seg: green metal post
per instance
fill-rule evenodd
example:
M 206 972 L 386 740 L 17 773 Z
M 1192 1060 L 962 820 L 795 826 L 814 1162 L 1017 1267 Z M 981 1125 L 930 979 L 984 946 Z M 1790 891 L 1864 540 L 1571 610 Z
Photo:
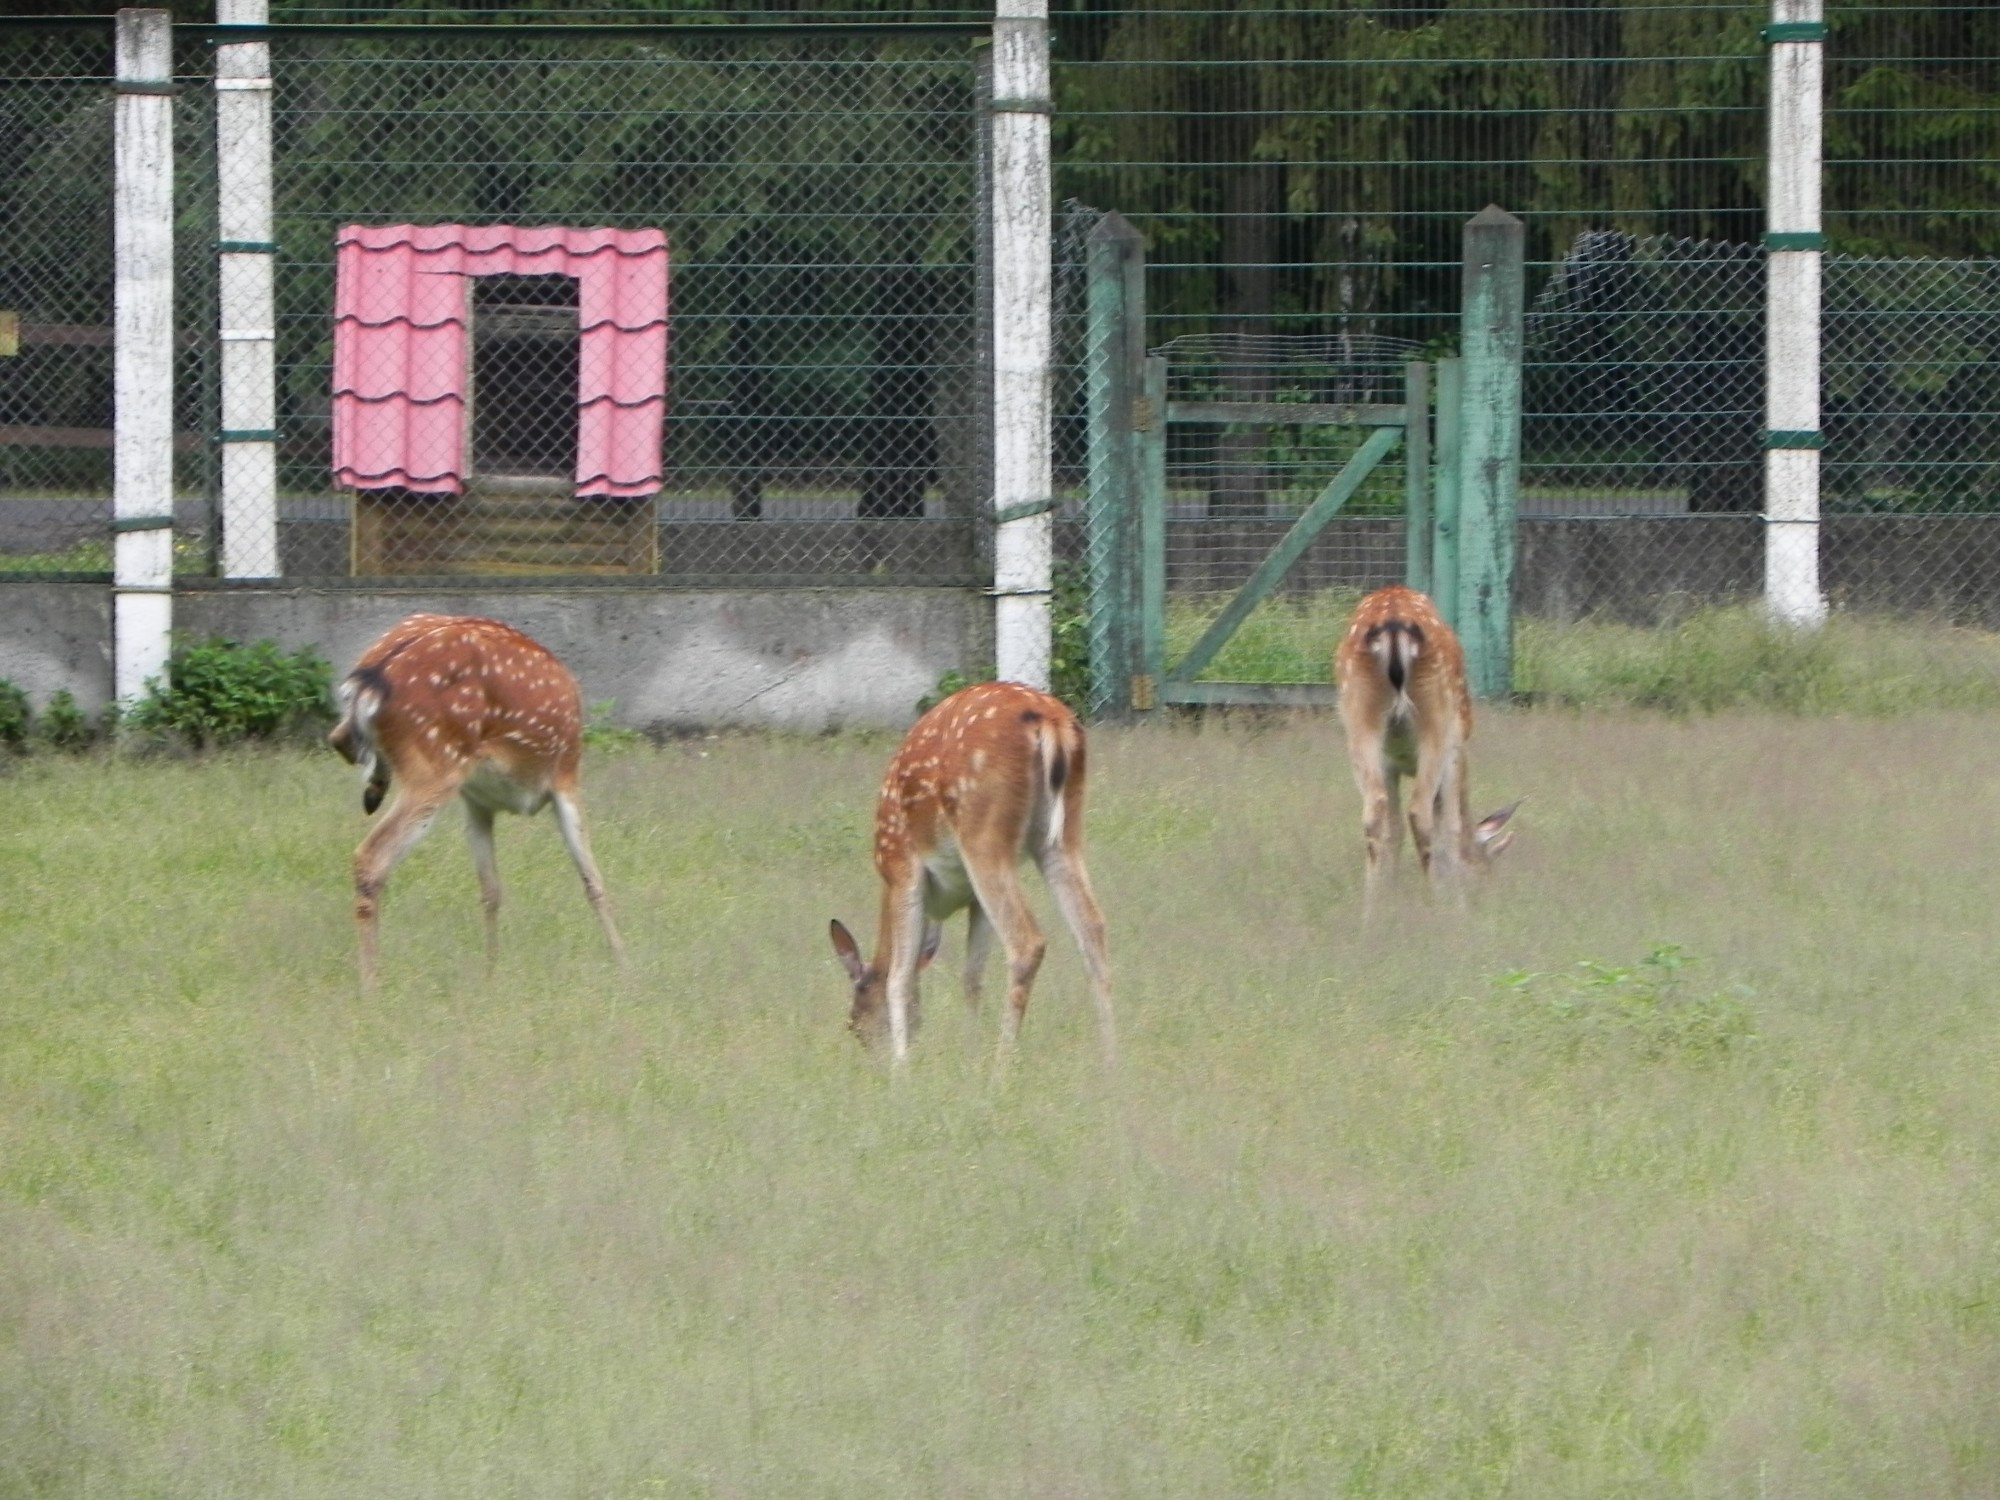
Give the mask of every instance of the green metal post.
M 1143 392 L 1136 423 L 1135 444 L 1140 490 L 1140 648 L 1141 676 L 1134 684 L 1134 707 L 1148 711 L 1157 707 L 1159 689 L 1165 678 L 1165 634 L 1164 615 L 1166 591 L 1165 541 L 1167 501 L 1166 476 L 1166 432 L 1168 361 L 1160 356 L 1143 360 Z
M 1446 357 L 1437 362 L 1435 474 L 1430 593 L 1446 623 L 1456 625 L 1460 571 L 1460 466 L 1463 430 L 1463 363 L 1458 357 Z
M 1089 234 L 1086 249 L 1087 294 L 1086 409 L 1088 440 L 1087 572 L 1090 600 L 1091 706 L 1095 714 L 1122 715 L 1134 709 L 1134 684 L 1144 671 L 1140 655 L 1142 546 L 1139 513 L 1139 403 L 1144 375 L 1144 241 L 1123 215 L 1109 212 Z
M 1405 399 L 1406 419 L 1404 444 L 1406 527 L 1406 561 L 1405 580 L 1408 586 L 1426 594 L 1431 590 L 1433 517 L 1430 478 L 1430 366 L 1422 361 L 1406 363 Z
M 1458 614 L 1455 625 L 1466 651 L 1469 683 L 1476 697 L 1505 697 L 1512 690 L 1512 594 L 1520 459 L 1524 296 L 1524 226 L 1518 218 L 1491 205 L 1465 225 L 1461 352 L 1464 361 L 1463 436 L 1460 457 Z

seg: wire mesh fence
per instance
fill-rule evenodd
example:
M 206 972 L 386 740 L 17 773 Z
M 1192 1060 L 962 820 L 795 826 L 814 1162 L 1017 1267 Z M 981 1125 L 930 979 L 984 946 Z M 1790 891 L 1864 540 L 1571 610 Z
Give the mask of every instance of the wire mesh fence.
M 661 581 L 982 581 L 987 477 L 980 345 L 978 75 L 966 34 L 635 35 L 583 26 L 510 38 L 415 29 L 283 37 L 276 54 L 280 489 L 270 570 L 286 576 L 638 577 Z M 1249 361 L 1197 361 L 1184 337 L 1397 339 L 1442 354 L 1456 335 L 1459 225 L 1491 199 L 1529 223 L 1532 294 L 1521 553 L 1524 607 L 1647 615 L 1758 591 L 1760 472 L 1762 11 L 1728 3 L 1527 6 L 1429 0 L 1363 9 L 1055 9 L 1058 189 L 1131 215 L 1152 243 L 1150 342 L 1220 391 L 1285 386 Z M 1994 267 L 2000 212 L 1986 187 L 2000 162 L 2000 20 L 1988 5 L 1831 3 L 1826 210 L 1836 249 L 1825 276 L 1825 577 L 1835 599 L 1978 614 L 1995 490 Z M 99 572 L 109 556 L 109 30 L 97 22 L 0 27 L 0 122 L 17 168 L 0 187 L 0 313 L 11 313 L 18 353 L 0 358 L 0 568 Z M 459 492 L 334 483 L 336 243 L 344 227 L 401 225 L 661 231 L 667 246 L 669 351 L 651 383 L 609 377 L 604 402 L 658 415 L 659 455 L 596 495 L 578 407 L 590 360 L 584 278 L 531 263 L 461 275 L 458 352 L 445 369 L 390 371 L 411 403 L 452 406 Z M 184 573 L 214 568 L 217 554 L 213 173 L 207 35 L 191 27 L 180 50 L 177 520 Z M 1280 521 L 1348 438 L 1182 425 L 1171 434 L 1173 588 L 1193 596 L 1245 565 L 1223 537 Z M 1054 389 L 1060 547 L 1084 567 L 1082 376 L 1065 356 Z M 1396 571 L 1388 473 L 1324 545 L 1349 536 L 1355 585 Z M 1059 341 L 1074 350 L 1086 208 L 1058 224 Z
M 1755 597 L 1763 588 L 1764 250 L 1755 245 L 1636 236 L 1587 230 L 1543 286 L 1527 319 L 1520 587 L 1522 605 L 1533 613 L 1657 618 L 1696 603 Z M 2000 511 L 2000 265 L 1990 260 L 1883 260 L 1833 255 L 1823 267 L 1822 392 L 1825 441 L 1821 487 L 1825 584 L 1837 603 L 1877 609 L 1923 609 L 1958 618 L 1995 619 L 1988 518 Z
M 1391 335 L 1446 353 L 1457 338 L 1460 225 L 1490 201 L 1517 213 L 1528 227 L 1531 321 L 1518 579 L 1522 609 L 1660 619 L 1698 602 L 1754 597 L 1763 588 L 1763 261 L 1766 64 L 1763 7 L 1704 3 L 1546 5 L 1428 0 L 1366 7 L 1057 7 L 1059 182 L 1064 191 L 1125 213 L 1147 235 L 1155 344 L 1189 333 Z M 1983 257 L 1999 252 L 2000 12 L 1985 4 L 1828 3 L 1826 223 L 1836 247 L 1908 269 L 1826 268 L 1824 580 L 1836 601 L 1989 617 L 1981 455 L 1994 452 L 1980 358 L 1960 354 L 1897 378 L 1848 331 L 1863 322 L 1898 340 L 1903 361 L 1956 326 L 1975 348 Z M 1892 308 L 1852 278 L 1903 277 Z M 1843 298 L 1876 298 L 1850 318 Z
M 110 565 L 113 422 L 112 61 L 108 26 L 43 25 L 0 29 L 0 148 L 11 167 L 0 183 L 0 574 L 17 575 L 107 574 Z M 176 259 L 194 267 L 175 284 L 175 464 L 178 567 L 204 569 L 210 537 L 213 277 L 200 266 L 208 247 L 195 223 L 177 226 Z M 174 141 L 178 193 L 191 204 L 212 193 L 212 134 L 203 49 L 192 43 L 177 49 Z
M 276 99 L 284 574 L 645 576 L 669 580 L 970 582 L 978 567 L 983 415 L 975 377 L 975 74 L 966 37 L 596 37 L 583 29 L 555 40 L 316 39 L 279 48 Z M 633 311 L 631 280 L 598 289 L 582 255 L 470 250 L 455 259 L 449 308 L 418 265 L 357 271 L 399 281 L 362 322 L 404 321 L 409 337 L 377 336 L 347 370 L 329 339 L 328 309 L 341 295 L 333 248 L 343 226 L 406 224 L 487 229 L 555 226 L 663 232 L 671 269 L 656 310 Z M 400 406 L 391 423 L 428 408 L 440 431 L 429 455 L 398 452 L 391 432 L 349 501 L 331 489 L 336 418 L 363 424 Z M 671 306 L 671 347 L 662 363 L 646 335 Z M 452 321 L 454 337 L 425 340 L 423 324 Z M 603 423 L 578 417 L 594 400 L 607 407 Z M 350 416 L 332 394 L 358 393 Z

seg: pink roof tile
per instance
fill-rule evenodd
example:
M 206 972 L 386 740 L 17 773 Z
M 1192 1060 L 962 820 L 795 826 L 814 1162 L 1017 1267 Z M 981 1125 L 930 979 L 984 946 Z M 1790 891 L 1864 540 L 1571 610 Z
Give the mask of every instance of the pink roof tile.
M 668 252 L 663 231 L 448 225 L 345 226 L 337 235 L 333 378 L 333 464 L 337 484 L 357 488 L 398 487 L 428 493 L 459 493 L 466 477 L 465 414 L 469 361 L 470 277 L 504 274 L 565 274 L 579 281 L 578 495 L 644 496 L 660 489 L 667 362 Z

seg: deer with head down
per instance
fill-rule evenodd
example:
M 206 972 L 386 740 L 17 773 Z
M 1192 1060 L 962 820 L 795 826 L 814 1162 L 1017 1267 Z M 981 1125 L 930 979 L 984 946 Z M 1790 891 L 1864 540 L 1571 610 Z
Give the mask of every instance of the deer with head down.
M 372 987 L 379 967 L 379 902 L 389 875 L 455 795 L 465 803 L 469 844 L 482 892 L 489 966 L 497 961 L 501 891 L 494 846 L 494 818 L 501 810 L 526 815 L 552 805 L 557 825 L 613 952 L 622 960 L 623 948 L 585 832 L 579 785 L 583 716 L 578 683 L 556 657 L 528 636 L 499 622 L 481 618 L 418 614 L 393 627 L 367 650 L 337 689 L 342 715 L 329 737 L 334 749 L 363 772 L 363 809 L 372 815 L 394 787 L 388 810 L 355 852 L 354 873 L 362 982 Z
M 906 1060 L 917 1017 L 917 975 L 936 953 L 943 920 L 961 909 L 970 909 L 964 986 L 967 1008 L 977 1016 L 986 959 L 996 933 L 1006 953 L 1009 969 L 1008 1007 L 1002 1015 L 999 1063 L 1004 1067 L 1014 1047 L 1046 943 L 1027 905 L 1017 868 L 1024 857 L 1039 866 L 1086 962 L 1104 1059 L 1113 1060 L 1115 1045 L 1105 927 L 1084 863 L 1082 826 L 1087 752 L 1083 730 L 1070 710 L 1054 697 L 1016 683 L 993 682 L 969 687 L 943 700 L 920 718 L 891 762 L 878 799 L 873 859 L 882 884 L 875 957 L 865 961 L 854 938 L 837 919 L 830 926 L 831 941 L 854 986 L 849 1026 L 865 1045 L 877 1045 L 886 1033 L 895 1063 Z
M 1456 895 L 1467 872 L 1483 869 L 1507 848 L 1513 836 L 1506 826 L 1519 802 L 1474 821 L 1470 818 L 1468 742 L 1473 730 L 1473 713 L 1460 640 L 1425 594 L 1399 586 L 1375 591 L 1362 600 L 1335 655 L 1335 678 L 1351 764 L 1362 799 L 1366 862 L 1364 916 L 1371 913 L 1401 842 L 1398 800 L 1402 777 L 1412 778 L 1408 820 L 1420 862 L 1436 888 Z

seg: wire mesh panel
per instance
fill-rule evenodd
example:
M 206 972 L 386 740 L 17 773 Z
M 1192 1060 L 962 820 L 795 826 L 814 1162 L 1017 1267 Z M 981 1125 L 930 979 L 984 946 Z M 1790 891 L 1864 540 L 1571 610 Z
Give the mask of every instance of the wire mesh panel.
M 1131 217 L 1152 244 L 1151 303 L 1162 339 L 1193 331 L 1316 333 L 1339 327 L 1430 341 L 1455 334 L 1462 224 L 1492 202 L 1528 222 L 1530 263 L 1555 264 L 1576 234 L 1613 210 L 1621 230 L 1747 240 L 1760 230 L 1764 75 L 1763 8 L 1733 3 L 1532 6 L 1505 0 L 1399 0 L 1372 5 L 1056 7 L 1061 190 Z
M 1823 372 L 1826 445 L 1822 460 L 1823 570 L 1828 591 L 1837 603 L 1876 609 L 1922 609 L 1953 618 L 1999 625 L 2000 517 L 2000 260 L 1879 260 L 1830 256 L 1824 274 Z
M 0 575 L 107 574 L 110 568 L 113 401 L 113 121 L 111 26 L 108 19 L 80 24 L 15 23 L 0 27 L 0 154 L 10 165 L 0 184 Z M 176 394 L 175 411 L 177 564 L 200 569 L 206 548 L 212 281 L 198 267 L 176 283 Z M 208 180 L 207 111 L 197 80 L 204 59 L 198 46 L 181 46 L 175 63 L 180 87 L 175 116 L 176 190 L 185 202 L 199 202 Z M 174 253 L 180 266 L 206 253 L 198 221 L 181 224 Z
M 1761 591 L 1764 403 L 1764 251 L 1755 245 L 1590 230 L 1581 233 L 1542 287 L 1525 320 L 1523 451 L 1518 596 L 1524 611 L 1565 617 L 1602 612 L 1642 619 Z
M 976 582 L 985 487 L 975 340 L 975 80 L 968 37 L 657 32 L 652 37 L 574 27 L 557 39 L 437 35 L 289 38 L 275 45 L 282 572 L 291 576 L 379 575 L 640 577 L 669 582 Z M 343 470 L 356 495 L 335 488 L 336 346 L 336 238 L 406 224 L 428 234 L 456 225 L 465 246 L 505 229 L 524 248 L 534 232 L 662 233 L 670 266 L 665 357 L 646 352 L 647 327 L 615 288 L 599 301 L 584 262 L 462 256 L 453 266 L 409 267 L 392 299 L 357 317 L 463 330 L 447 340 L 411 333 L 409 369 L 375 368 L 356 403 L 401 401 L 411 424 L 426 424 L 430 472 Z M 616 458 L 609 491 L 593 492 L 590 410 L 597 332 L 607 328 L 602 397 L 612 408 L 659 413 L 657 451 Z
M 1379 428 L 1369 410 L 1403 405 L 1408 365 L 1422 350 L 1414 341 L 1380 334 L 1270 335 L 1207 332 L 1183 334 L 1151 351 L 1165 360 L 1170 421 L 1166 431 L 1166 650 L 1169 663 L 1183 656 Z M 1403 580 L 1405 568 L 1405 485 L 1403 450 L 1399 445 L 1369 471 L 1356 491 L 1199 676 L 1211 680 L 1270 683 L 1327 681 L 1334 647 L 1356 599 L 1365 591 Z M 1356 420 L 1287 421 L 1282 409 L 1311 406 L 1331 415 L 1349 409 Z

